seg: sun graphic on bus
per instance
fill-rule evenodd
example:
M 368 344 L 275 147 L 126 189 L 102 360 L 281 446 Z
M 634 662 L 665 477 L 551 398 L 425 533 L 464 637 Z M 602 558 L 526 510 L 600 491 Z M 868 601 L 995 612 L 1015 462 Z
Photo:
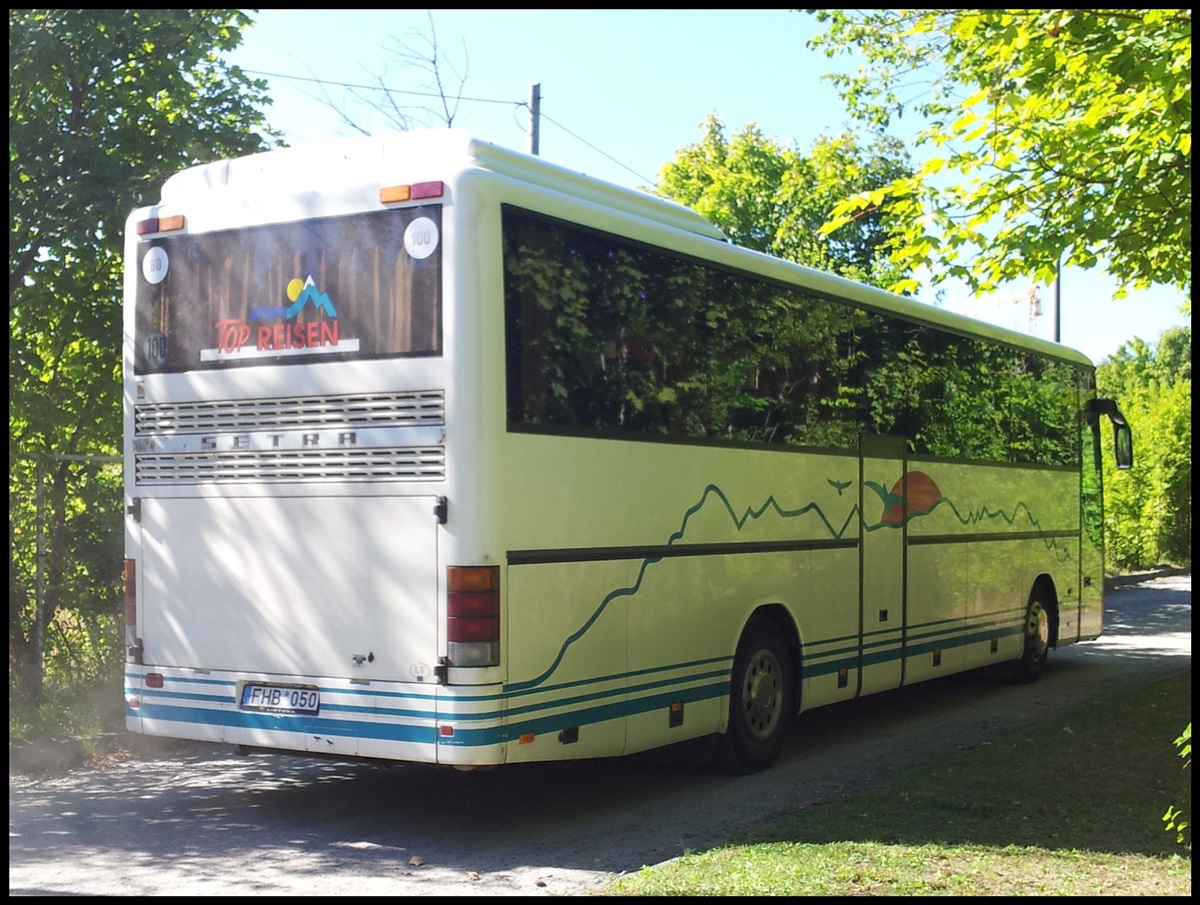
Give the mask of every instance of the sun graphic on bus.
M 318 290 L 313 278 L 310 274 L 306 279 L 293 278 L 286 287 L 287 298 L 293 303 L 283 315 L 289 318 L 296 317 L 310 300 L 314 307 L 325 312 L 329 317 L 337 317 L 337 311 L 328 295 Z
M 880 496 L 884 511 L 880 517 L 880 524 L 901 525 L 913 517 L 927 514 L 943 499 L 943 495 L 933 479 L 923 472 L 911 471 L 895 482 L 890 491 L 882 485 L 872 481 L 864 481 L 864 485 Z M 906 479 L 908 484 L 906 501 L 904 494 Z

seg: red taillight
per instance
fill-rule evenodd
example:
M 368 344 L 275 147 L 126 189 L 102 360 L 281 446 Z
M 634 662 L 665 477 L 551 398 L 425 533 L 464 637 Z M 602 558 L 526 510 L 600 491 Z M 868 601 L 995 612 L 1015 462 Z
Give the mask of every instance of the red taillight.
M 456 666 L 484 666 L 497 665 L 499 661 L 500 619 L 499 566 L 459 567 L 452 566 L 447 568 L 447 634 L 449 661 Z
M 379 191 L 380 202 L 384 204 L 414 200 L 443 197 L 445 184 L 441 181 L 430 181 L 421 183 L 392 185 L 381 187 Z
M 126 654 L 127 662 L 138 664 L 142 663 L 142 646 L 137 635 L 137 569 L 135 560 L 126 558 L 124 564 L 125 606 L 124 605 Z
M 136 635 L 136 564 L 134 559 L 124 559 L 125 610 L 125 621 L 127 644 L 133 644 L 132 640 Z
M 448 633 L 448 640 L 454 642 L 492 642 L 498 640 L 498 631 L 499 623 L 498 618 L 473 618 L 451 617 L 449 622 Z
M 448 590 L 447 601 L 448 624 L 447 637 L 450 642 L 494 642 L 499 640 L 499 566 L 479 567 L 449 567 L 447 571 Z
M 430 182 L 416 183 L 411 186 L 411 196 L 414 200 L 418 199 L 442 197 L 444 189 L 444 183 L 440 181 L 428 181 Z

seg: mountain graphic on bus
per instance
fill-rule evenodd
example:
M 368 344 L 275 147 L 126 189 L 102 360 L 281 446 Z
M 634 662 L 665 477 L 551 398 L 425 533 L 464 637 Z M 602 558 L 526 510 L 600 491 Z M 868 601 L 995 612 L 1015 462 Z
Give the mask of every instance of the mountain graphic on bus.
M 250 313 L 249 321 L 279 318 L 294 318 L 311 302 L 314 308 L 330 317 L 337 317 L 337 312 L 328 294 L 321 292 L 310 273 L 304 280 L 295 277 L 289 282 L 286 291 L 288 297 L 292 304 L 286 308 L 281 305 L 268 308 L 255 308 Z

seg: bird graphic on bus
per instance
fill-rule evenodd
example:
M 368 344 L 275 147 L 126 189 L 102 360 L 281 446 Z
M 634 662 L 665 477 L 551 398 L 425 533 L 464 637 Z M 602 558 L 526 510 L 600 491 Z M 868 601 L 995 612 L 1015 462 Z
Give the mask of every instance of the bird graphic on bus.
M 836 489 L 839 496 L 842 496 L 845 490 L 851 486 L 852 481 L 836 481 L 832 479 L 827 479 L 827 483 Z

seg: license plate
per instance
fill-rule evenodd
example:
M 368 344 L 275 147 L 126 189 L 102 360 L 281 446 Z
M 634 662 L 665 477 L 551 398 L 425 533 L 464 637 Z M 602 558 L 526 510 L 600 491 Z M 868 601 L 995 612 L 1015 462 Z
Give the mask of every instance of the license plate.
M 319 711 L 320 701 L 319 691 L 316 687 L 255 684 L 248 684 L 243 687 L 240 707 L 244 710 L 289 714 L 317 715 Z

